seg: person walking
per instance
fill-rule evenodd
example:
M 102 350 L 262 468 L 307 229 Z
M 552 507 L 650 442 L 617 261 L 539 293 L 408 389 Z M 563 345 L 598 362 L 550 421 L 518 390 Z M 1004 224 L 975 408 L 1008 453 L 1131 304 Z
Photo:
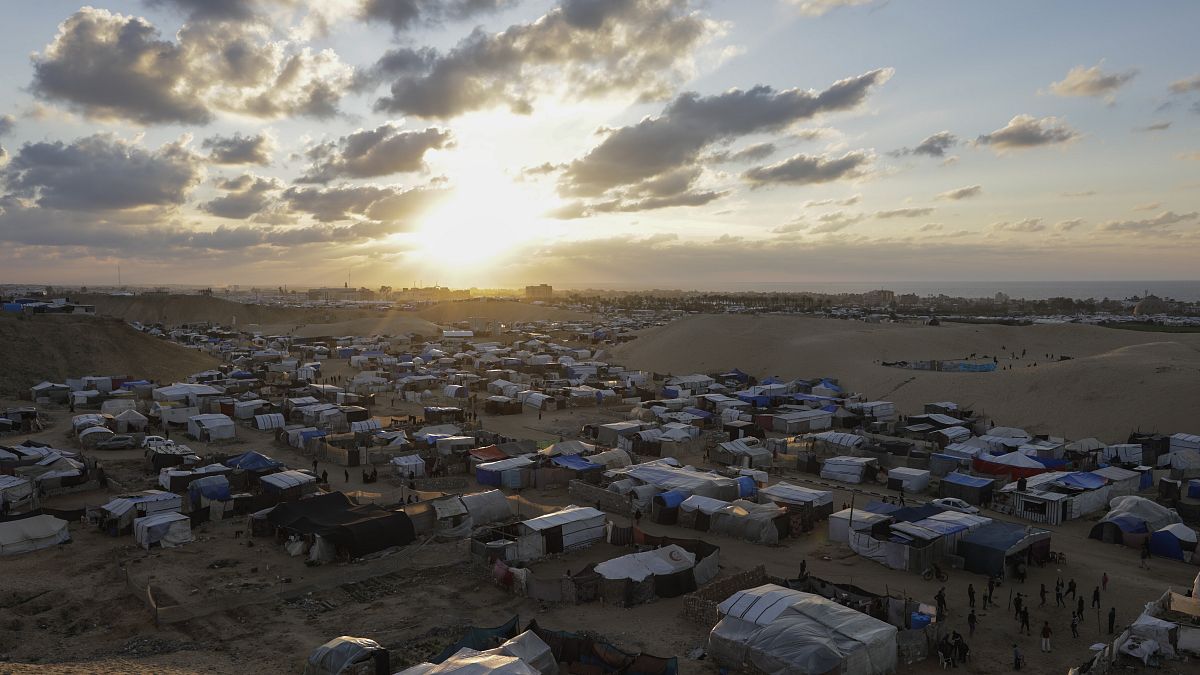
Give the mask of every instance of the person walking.
M 1102 583 L 1101 585 L 1103 590 L 1106 591 L 1107 589 L 1107 584 L 1109 579 L 1107 574 L 1105 571 L 1102 576 Z
M 1079 615 L 1082 623 L 1084 611 L 1084 601 L 1081 596 L 1077 602 L 1077 610 L 1076 610 Z
M 1101 594 L 1101 590 L 1098 585 L 1094 590 L 1092 596 L 1092 607 L 1098 608 L 1101 606 L 1100 599 Z
M 1016 643 L 1013 643 L 1012 647 L 1013 649 L 1013 669 L 1020 671 L 1024 664 L 1024 658 Z
M 1039 590 L 1040 599 L 1040 607 L 1044 607 L 1046 603 L 1047 597 L 1047 590 L 1046 586 L 1043 582 L 1040 586 L 1040 592 Z
M 1013 600 L 1014 614 L 1014 619 L 1019 620 L 1022 608 L 1023 602 L 1023 597 L 1021 593 L 1017 593 Z
M 1041 648 L 1043 652 L 1048 653 L 1051 651 L 1050 643 L 1050 639 L 1052 635 L 1052 630 L 1048 621 L 1045 621 L 1041 633 Z
M 1060 578 L 1056 583 L 1055 588 L 1056 602 L 1056 606 L 1065 607 L 1063 582 Z
M 1108 616 L 1108 632 L 1111 636 L 1114 632 L 1116 616 L 1116 612 L 1115 607 L 1111 607 Z
M 973 637 L 974 633 L 976 629 L 978 619 L 973 608 L 967 617 L 967 621 L 969 630 L 969 637 Z
M 1020 618 L 1019 632 L 1023 629 L 1027 635 L 1031 636 L 1032 634 L 1030 624 L 1029 610 L 1028 607 L 1022 607 Z
M 969 602 L 969 608 L 974 609 L 975 607 L 975 591 L 972 584 L 969 583 L 967 591 Z
M 942 587 L 935 596 L 935 600 L 937 605 L 938 616 L 940 621 L 947 609 L 947 606 L 944 587 Z
M 1077 597 L 1076 590 L 1076 583 L 1073 578 L 1068 581 L 1067 590 L 1064 596 L 1069 595 L 1073 597 L 1073 598 Z
M 1078 615 L 1074 612 L 1072 612 L 1071 622 L 1070 625 L 1073 637 L 1078 639 L 1079 635 L 1079 620 Z
M 348 483 L 350 482 L 350 475 L 348 471 L 348 469 L 347 468 L 344 472 L 345 482 Z

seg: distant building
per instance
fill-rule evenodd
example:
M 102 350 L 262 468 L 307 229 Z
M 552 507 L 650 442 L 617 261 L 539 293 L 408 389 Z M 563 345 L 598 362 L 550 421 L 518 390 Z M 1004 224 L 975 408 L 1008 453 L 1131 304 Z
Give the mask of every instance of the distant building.
M 531 300 L 553 300 L 553 286 L 546 284 L 540 284 L 535 286 L 526 286 L 525 291 L 526 299 Z
M 994 297 L 994 302 L 1001 305 L 1006 304 L 1011 300 L 1010 296 L 1005 293 L 1001 292 L 997 292 Z
M 881 289 L 868 292 L 864 296 L 865 303 L 872 306 L 878 306 L 887 305 L 895 302 L 896 297 L 894 291 Z
M 917 294 L 909 293 L 901 294 L 898 298 L 898 304 L 904 306 L 914 306 L 919 304 L 920 299 Z

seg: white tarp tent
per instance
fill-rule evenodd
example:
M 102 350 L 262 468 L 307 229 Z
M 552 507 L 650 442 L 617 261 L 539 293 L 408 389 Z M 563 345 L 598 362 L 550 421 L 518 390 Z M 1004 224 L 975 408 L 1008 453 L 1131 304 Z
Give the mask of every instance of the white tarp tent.
M 820 476 L 827 479 L 852 484 L 862 483 L 867 465 L 875 461 L 874 458 L 839 456 L 827 459 L 822 466 Z
M 831 491 L 811 489 L 789 483 L 784 480 L 774 485 L 759 490 L 759 494 L 767 498 L 772 502 L 797 505 L 808 504 L 814 507 L 831 504 L 833 497 Z
M 736 669 L 749 665 L 760 672 L 775 675 L 822 675 L 833 672 L 843 675 L 874 675 L 894 672 L 897 666 L 897 627 L 820 596 L 767 584 L 736 593 L 717 606 L 721 619 L 709 635 L 708 652 L 722 665 Z
M 391 462 L 396 468 L 397 473 L 402 477 L 407 477 L 410 473 L 417 477 L 425 477 L 425 461 L 417 454 L 393 457 Z
M 696 560 L 694 554 L 675 544 L 672 544 L 661 548 L 622 556 L 599 563 L 593 569 L 604 578 L 612 580 L 625 579 L 640 582 L 651 576 L 673 574 L 694 567 Z
M 0 522 L 0 556 L 14 555 L 34 551 L 70 541 L 70 537 L 67 521 L 45 514 L 4 522 Z
M 469 648 L 461 649 L 441 664 L 422 663 L 401 671 L 396 675 L 558 675 L 559 669 L 551 648 L 531 631 L 526 631 L 494 649 L 480 652 Z
M 165 512 L 134 519 L 134 534 L 136 542 L 145 549 L 149 549 L 155 542 L 164 548 L 179 546 L 193 540 L 190 520 L 188 516 L 175 512 Z
M 930 471 L 905 467 L 898 467 L 888 470 L 888 488 L 893 489 L 899 489 L 909 493 L 921 492 L 928 488 L 930 481 Z

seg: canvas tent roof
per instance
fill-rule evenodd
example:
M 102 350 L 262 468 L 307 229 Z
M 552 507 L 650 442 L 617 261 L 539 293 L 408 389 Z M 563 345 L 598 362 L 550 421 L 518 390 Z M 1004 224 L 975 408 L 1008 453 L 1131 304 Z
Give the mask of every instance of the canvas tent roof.
M 45 514 L 0 523 L 0 556 L 13 555 L 34 551 L 69 541 L 70 537 L 67 521 Z
M 832 503 L 832 492 L 807 488 L 785 482 L 780 482 L 774 485 L 761 489 L 760 493 L 772 499 L 772 501 L 796 504 L 806 504 L 823 505 Z
M 1110 510 L 1103 520 L 1108 521 L 1115 521 L 1121 516 L 1129 516 L 1137 520 L 1144 521 L 1151 532 L 1158 530 L 1168 525 L 1181 522 L 1181 518 L 1176 511 L 1167 508 L 1149 499 L 1136 496 L 1123 496 L 1110 499 Z
M 316 534 L 328 539 L 336 545 L 347 550 L 352 557 L 358 557 L 390 547 L 407 545 L 415 538 L 415 530 L 409 517 L 402 512 L 388 510 L 373 504 L 354 506 L 345 494 L 336 492 L 278 505 L 266 517 L 272 524 L 300 534 Z
M 564 455 L 576 455 L 595 451 L 597 446 L 577 440 L 567 440 L 555 443 L 541 450 L 540 454 L 549 457 L 554 457 Z
M 696 559 L 696 555 L 674 544 L 657 549 L 625 555 L 597 564 L 594 570 L 607 580 L 628 579 L 639 582 L 651 576 L 672 574 L 694 567 Z
M 604 518 L 604 513 L 592 507 L 580 507 L 572 505 L 566 507 L 561 510 L 536 518 L 524 521 L 521 523 L 533 531 L 541 531 L 569 523 L 578 522 L 598 517 Z
M 313 651 L 308 658 L 304 671 L 304 675 L 336 675 L 347 671 L 350 666 L 367 661 L 373 653 L 382 649 L 378 643 L 371 639 L 345 636 L 341 636 L 333 639 Z

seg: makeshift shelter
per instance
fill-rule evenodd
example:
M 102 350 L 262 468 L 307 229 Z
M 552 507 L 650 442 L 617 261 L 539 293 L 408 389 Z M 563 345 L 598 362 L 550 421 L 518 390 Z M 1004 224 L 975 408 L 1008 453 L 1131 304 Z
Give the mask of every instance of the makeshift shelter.
M 1191 562 L 1197 547 L 1197 532 L 1179 522 L 1164 527 L 1152 533 L 1149 538 L 1150 553 L 1155 556 L 1169 558 Z
M 821 468 L 820 477 L 844 483 L 857 484 L 872 479 L 879 463 L 874 458 L 866 457 L 836 456 L 826 459 Z
M 598 449 L 595 445 L 576 440 L 567 440 L 554 443 L 539 451 L 539 454 L 546 457 L 555 457 L 565 455 L 575 455 L 591 453 Z
M 436 659 L 441 663 L 423 663 L 401 671 L 397 675 L 557 675 L 559 671 L 558 662 L 550 647 L 532 630 L 528 630 L 492 649 L 480 651 L 467 647 L 460 648 L 445 658 Z
M 970 504 L 978 506 L 991 501 L 995 480 L 954 472 L 943 477 L 939 484 L 939 497 L 951 497 L 960 499 Z
M 5 511 L 14 513 L 24 510 L 34 508 L 37 502 L 37 493 L 33 480 L 23 477 L 11 476 L 0 474 L 0 505 L 4 506 Z
M 773 504 L 757 504 L 744 500 L 736 500 L 710 514 L 710 523 L 708 531 L 746 540 L 751 542 L 771 545 L 777 543 L 788 531 L 787 514 L 784 509 Z
M 231 468 L 244 470 L 259 475 L 263 475 L 275 472 L 285 468 L 284 463 L 254 451 L 250 451 L 229 458 L 222 462 L 223 465 Z
M 460 497 L 469 514 L 475 527 L 486 525 L 492 523 L 505 521 L 513 516 L 513 510 L 505 494 L 499 490 L 490 490 L 482 492 L 464 495 Z
M 397 475 L 403 478 L 411 475 L 415 477 L 426 477 L 425 463 L 424 459 L 414 454 L 393 457 L 390 462 L 395 468 Z
M 893 520 L 890 516 L 861 509 L 844 509 L 829 515 L 829 537 L 831 541 L 842 543 L 849 543 L 851 531 L 871 530 L 875 525 Z
M 1117 543 L 1132 547 L 1140 547 L 1149 535 L 1149 529 L 1144 520 L 1130 515 L 1114 515 L 1110 513 L 1090 529 L 1089 538 L 1098 539 L 1106 543 Z
M 604 538 L 606 518 L 603 512 L 591 507 L 580 507 L 571 505 L 555 512 L 536 518 L 521 522 L 518 527 L 517 554 L 519 560 L 535 560 L 547 555 L 588 546 Z
M 148 490 L 142 492 L 118 496 L 100 507 L 101 529 L 114 536 L 123 532 L 133 525 L 134 519 L 162 512 L 178 512 L 182 507 L 182 499 L 180 495 L 158 490 Z
M 30 517 L 0 522 L 0 556 L 15 555 L 39 550 L 70 541 L 68 522 L 45 513 Z
M 179 546 L 193 540 L 191 529 L 191 521 L 188 516 L 175 512 L 163 512 L 135 519 L 133 523 L 135 542 L 147 550 L 154 544 L 158 544 L 164 548 Z
M 222 414 L 207 414 L 195 415 L 188 418 L 187 425 L 188 434 L 195 439 L 208 442 L 236 438 L 236 426 L 232 418 Z
M 232 499 L 230 485 L 227 478 L 222 475 L 214 475 L 193 480 L 188 486 L 189 501 L 194 509 L 206 507 L 212 502 L 226 502 Z
M 255 429 L 262 430 L 270 430 L 283 428 L 286 424 L 286 419 L 282 413 L 268 413 L 266 414 L 259 414 L 255 415 L 253 425 Z
M 301 471 L 289 470 L 264 476 L 259 480 L 265 494 L 274 495 L 283 500 L 298 499 L 304 495 L 317 491 L 317 480 L 315 476 Z
M 896 627 L 823 597 L 770 584 L 737 592 L 718 605 L 720 621 L 711 631 L 708 641 L 708 654 L 721 665 L 734 670 L 752 669 L 763 673 L 797 675 L 880 675 L 895 672 L 898 660 Z
M 1019 451 L 1015 451 L 1000 455 L 979 455 L 974 459 L 973 469 L 981 473 L 1010 476 L 1014 480 L 1024 477 L 1034 476 L 1048 471 L 1046 465 Z
M 629 455 L 626 451 L 619 449 L 613 449 L 591 455 L 585 457 L 590 462 L 604 466 L 607 469 L 621 468 L 630 466 L 632 462 Z
M 404 546 L 413 541 L 416 535 L 412 522 L 403 511 L 391 511 L 373 504 L 355 506 L 344 493 L 335 492 L 277 505 L 266 517 L 269 523 L 291 534 L 301 536 L 314 535 L 327 541 L 351 558 L 357 558 L 395 546 Z
M 1181 522 L 1178 513 L 1149 499 L 1137 496 L 1114 497 L 1110 502 L 1110 510 L 1105 519 L 1124 515 L 1128 515 L 1145 522 L 1149 530 L 1155 531 L 1168 525 Z
M 697 562 L 697 556 L 674 543 L 657 549 L 625 555 L 599 563 L 593 569 L 607 582 L 626 582 L 619 584 L 602 583 L 601 595 L 607 599 L 613 599 L 618 606 L 626 606 L 657 597 L 674 597 L 696 590 L 697 584 L 692 572 Z M 615 593 L 605 593 L 605 586 L 614 586 L 619 590 Z M 639 592 L 627 586 L 647 586 Z
M 115 415 L 116 429 L 117 433 L 123 433 L 144 432 L 148 425 L 148 418 L 144 415 L 134 409 L 127 409 L 120 412 Z
M 908 493 L 920 493 L 927 489 L 930 482 L 930 471 L 905 467 L 898 467 L 889 470 L 887 474 L 888 480 L 887 484 L 888 488 Z
M 528 457 L 523 456 L 479 464 L 476 468 L 476 479 L 479 484 L 500 487 L 519 488 L 527 485 L 526 475 L 533 466 L 535 462 Z
M 389 654 L 376 641 L 364 638 L 342 636 L 333 639 L 314 650 L 307 659 L 303 675 L 372 675 L 391 672 Z
M 1005 576 L 1009 562 L 1024 562 L 1029 554 L 1034 561 L 1043 561 L 1048 557 L 1051 532 L 1008 522 L 994 521 L 961 538 L 958 544 L 958 554 L 964 558 L 964 569 L 980 574 Z

